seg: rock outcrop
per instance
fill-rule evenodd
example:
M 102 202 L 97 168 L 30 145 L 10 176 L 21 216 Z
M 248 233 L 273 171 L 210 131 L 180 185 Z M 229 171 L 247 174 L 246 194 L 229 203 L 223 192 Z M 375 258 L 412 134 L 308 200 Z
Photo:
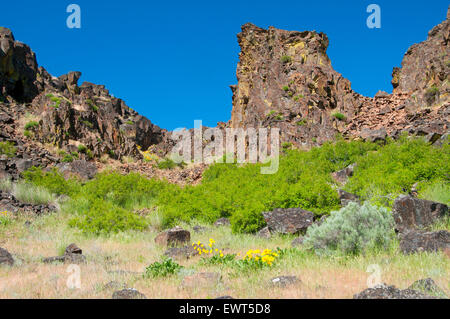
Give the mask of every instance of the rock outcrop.
M 432 232 L 427 232 L 416 230 L 411 230 L 400 235 L 400 249 L 404 254 L 408 254 L 422 252 L 427 252 L 450 251 L 450 232 L 443 230 Z
M 314 220 L 314 213 L 304 210 L 300 208 L 291 208 L 283 209 L 279 208 L 269 212 L 263 212 L 262 214 L 267 224 L 269 233 L 292 234 L 296 234 L 305 232 L 307 228 L 313 224 Z

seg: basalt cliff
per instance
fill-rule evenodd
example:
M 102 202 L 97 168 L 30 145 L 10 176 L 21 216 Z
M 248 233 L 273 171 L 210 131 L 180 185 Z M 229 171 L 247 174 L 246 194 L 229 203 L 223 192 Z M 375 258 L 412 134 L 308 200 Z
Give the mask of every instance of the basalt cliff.
M 325 34 L 312 31 L 301 32 L 280 30 L 272 27 L 266 30 L 249 23 L 242 26 L 242 32 L 237 35 L 241 51 L 237 71 L 238 84 L 230 86 L 233 92 L 231 119 L 226 123 L 219 123 L 218 128 L 279 127 L 283 144 L 299 148 L 309 148 L 342 135 L 347 139 L 383 140 L 388 136 L 396 138 L 403 132 L 423 136 L 433 143 L 439 143 L 449 130 L 450 97 L 449 76 L 450 61 L 449 42 L 450 33 L 449 10 L 446 20 L 431 30 L 426 41 L 414 45 L 406 52 L 401 67 L 395 67 L 392 76 L 393 94 L 380 92 L 373 98 L 362 96 L 352 90 L 350 81 L 334 70 L 326 51 L 330 41 Z M 27 45 L 15 40 L 12 31 L 0 26 L 0 142 L 12 143 L 17 150 L 14 156 L 1 155 L 0 164 L 0 175 L 16 178 L 24 170 L 32 166 L 57 167 L 83 172 L 97 169 L 101 158 L 108 157 L 112 160 L 122 160 L 121 169 L 126 172 L 135 170 L 155 172 L 153 166 L 142 160 L 150 152 L 161 158 L 167 155 L 174 143 L 169 132 L 155 125 L 148 119 L 128 107 L 123 100 L 113 97 L 104 86 L 85 82 L 79 85 L 80 72 L 73 72 L 57 77 L 53 76 L 37 63 L 36 55 Z M 182 179 L 199 180 L 202 169 L 180 174 Z M 123 163 L 123 158 L 133 158 L 135 163 Z

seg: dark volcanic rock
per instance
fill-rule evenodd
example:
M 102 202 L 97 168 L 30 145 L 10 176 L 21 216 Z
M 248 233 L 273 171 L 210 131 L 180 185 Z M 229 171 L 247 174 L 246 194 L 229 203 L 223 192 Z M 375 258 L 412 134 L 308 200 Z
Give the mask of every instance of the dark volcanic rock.
M 345 207 L 351 202 L 355 202 L 359 204 L 360 204 L 360 201 L 358 196 L 356 195 L 340 189 L 338 191 L 339 198 L 341 202 L 341 206 L 344 207 Z
M 190 232 L 181 228 L 177 226 L 171 229 L 165 231 L 161 233 L 156 236 L 155 241 L 158 245 L 167 246 L 171 246 L 182 245 L 190 242 Z
M 272 233 L 291 234 L 295 234 L 300 232 L 304 232 L 310 226 L 311 226 L 314 220 L 314 213 L 298 208 L 291 208 L 283 209 L 279 208 L 269 212 L 262 212 L 263 216 L 268 226 L 269 231 Z
M 14 264 L 14 260 L 10 253 L 5 249 L 0 247 L 0 265 L 6 265 L 13 266 Z
M 228 218 L 219 218 L 214 224 L 214 226 L 218 227 L 223 226 L 229 226 L 230 224 L 230 222 Z
M 85 160 L 76 160 L 69 163 L 61 163 L 57 165 L 58 170 L 67 178 L 74 176 L 79 177 L 83 180 L 88 180 L 94 178 L 97 173 L 97 167 L 94 162 L 89 162 Z
M 422 279 L 415 282 L 407 289 L 411 290 L 415 290 L 427 295 L 432 296 L 439 298 L 448 298 L 448 297 L 442 289 L 436 285 L 436 283 L 430 278 L 425 278 L 427 279 Z
M 395 199 L 393 209 L 393 213 L 397 229 L 402 232 L 410 229 L 421 228 L 428 226 L 439 220 L 441 218 L 449 214 L 448 206 L 444 204 L 426 200 L 420 199 L 407 195 L 402 195 Z
M 147 299 L 145 295 L 136 290 L 137 289 L 127 288 L 129 289 L 125 289 L 118 291 L 114 292 L 112 296 L 112 299 Z
M 288 286 L 299 284 L 301 281 L 295 276 L 281 276 L 273 278 L 270 281 L 270 285 L 274 286 L 275 287 L 279 287 L 284 288 Z
M 340 184 L 345 184 L 347 181 L 349 177 L 353 176 L 354 169 L 356 165 L 357 164 L 352 164 L 347 167 L 339 171 L 332 173 L 332 176 L 335 181 Z
M 400 250 L 405 254 L 409 254 L 419 252 L 436 252 L 440 250 L 446 250 L 450 249 L 450 232 L 444 230 L 433 232 L 424 232 L 416 230 L 410 230 L 400 236 Z
M 359 293 L 354 295 L 353 299 L 434 299 L 434 297 L 426 295 L 418 291 L 410 289 L 401 290 L 393 286 L 388 286 L 383 284 L 373 288 L 369 288 Z
M 45 263 L 61 262 L 65 263 L 76 264 L 82 264 L 86 263 L 86 258 L 83 254 L 82 256 L 82 251 L 76 244 L 72 243 L 67 247 L 66 248 L 63 256 L 59 256 L 44 258 L 43 261 Z
M 362 129 L 360 137 L 366 141 L 375 142 L 383 142 L 385 141 L 387 137 L 387 133 L 385 129 L 383 128 L 377 130 L 373 130 L 366 128 Z
M 165 251 L 164 255 L 171 258 L 176 259 L 188 259 L 196 255 L 198 255 L 198 251 L 197 251 L 191 246 L 187 246 L 183 247 L 172 247 Z
M 268 239 L 271 238 L 271 234 L 269 228 L 270 227 L 264 227 L 264 228 L 259 231 L 258 230 L 257 236 L 259 236 L 259 237 Z

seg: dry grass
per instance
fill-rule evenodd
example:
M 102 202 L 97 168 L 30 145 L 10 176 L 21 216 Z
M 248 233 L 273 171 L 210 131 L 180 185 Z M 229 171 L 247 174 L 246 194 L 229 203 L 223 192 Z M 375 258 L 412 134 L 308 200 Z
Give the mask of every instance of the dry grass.
M 88 237 L 66 226 L 69 216 L 62 213 L 37 218 L 23 215 L 16 216 L 11 224 L 0 228 L 0 246 L 9 250 L 17 261 L 14 267 L 0 267 L 0 298 L 110 298 L 114 290 L 103 288 L 106 283 L 116 281 L 137 289 L 150 298 L 213 298 L 223 295 L 230 295 L 236 298 L 350 298 L 355 294 L 367 288 L 367 267 L 371 264 L 379 264 L 382 270 L 381 278 L 383 282 L 405 289 L 416 280 L 430 277 L 449 294 L 450 290 L 450 267 L 449 258 L 443 254 L 419 254 L 405 257 L 396 250 L 365 256 L 342 258 L 321 258 L 305 251 L 300 250 L 296 253 L 285 256 L 280 262 L 271 268 L 244 274 L 226 266 L 205 266 L 199 263 L 201 257 L 195 257 L 189 260 L 179 261 L 185 268 L 181 274 L 166 278 L 143 278 L 141 274 L 149 264 L 160 259 L 164 249 L 155 245 L 153 240 L 157 233 L 154 229 L 146 232 L 128 232 L 109 237 Z M 276 237 L 269 240 L 249 235 L 232 235 L 228 227 L 218 228 L 208 227 L 207 231 L 200 234 L 191 231 L 193 241 L 207 242 L 209 238 L 214 238 L 217 244 L 227 252 L 244 254 L 248 249 L 289 248 L 292 237 Z M 87 264 L 81 266 L 81 289 L 68 289 L 66 283 L 68 276 L 66 264 L 45 264 L 41 262 L 42 258 L 61 254 L 66 246 L 73 242 L 77 243 L 87 258 Z M 220 272 L 223 278 L 220 284 L 182 285 L 184 275 L 201 271 L 210 272 Z M 300 284 L 285 288 L 273 288 L 268 285 L 269 279 L 281 275 L 295 275 L 301 280 Z M 31 226 L 23 226 L 26 220 L 32 221 Z M 119 270 L 131 273 L 118 273 Z

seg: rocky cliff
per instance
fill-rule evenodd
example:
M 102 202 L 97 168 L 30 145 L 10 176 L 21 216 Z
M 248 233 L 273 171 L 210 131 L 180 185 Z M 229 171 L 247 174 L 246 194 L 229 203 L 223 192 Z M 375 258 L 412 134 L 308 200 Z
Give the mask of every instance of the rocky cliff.
M 394 68 L 392 82 L 394 89 L 393 95 L 380 92 L 373 98 L 361 96 L 352 90 L 350 82 L 334 70 L 327 55 L 328 39 L 325 34 L 307 31 L 302 32 L 281 30 L 271 27 L 267 30 L 248 24 L 244 25 L 238 39 L 241 50 L 237 71 L 238 84 L 231 87 L 233 94 L 233 106 L 231 118 L 228 125 L 232 127 L 280 127 L 282 141 L 291 143 L 298 147 L 311 146 L 332 139 L 338 134 L 353 138 L 360 138 L 372 140 L 383 139 L 388 135 L 396 138 L 404 131 L 411 134 L 428 135 L 431 141 L 435 141 L 448 132 L 449 126 L 449 12 L 445 21 L 431 30 L 426 41 L 412 46 L 405 55 L 401 68 Z

